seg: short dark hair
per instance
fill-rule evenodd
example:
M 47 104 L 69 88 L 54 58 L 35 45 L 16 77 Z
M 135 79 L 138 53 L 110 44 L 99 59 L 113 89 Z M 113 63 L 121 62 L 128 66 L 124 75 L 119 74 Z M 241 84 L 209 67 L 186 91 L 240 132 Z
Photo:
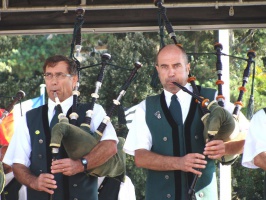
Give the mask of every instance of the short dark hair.
M 76 75 L 78 73 L 77 66 L 74 60 L 68 58 L 62 55 L 55 55 L 53 56 L 52 56 L 46 59 L 46 60 L 43 66 L 43 70 L 44 74 L 46 72 L 46 68 L 49 67 L 53 67 L 59 62 L 63 61 L 67 63 L 68 67 L 68 73 L 72 75 Z
M 186 52 L 182 46 L 180 45 L 174 45 L 179 49 L 180 49 L 183 55 L 183 57 L 185 61 L 186 64 L 188 64 L 188 57 Z M 169 44 L 161 48 L 158 52 L 156 56 L 156 60 L 155 61 L 157 67 L 158 64 L 158 57 L 160 53 L 165 47 L 170 46 L 175 44 Z

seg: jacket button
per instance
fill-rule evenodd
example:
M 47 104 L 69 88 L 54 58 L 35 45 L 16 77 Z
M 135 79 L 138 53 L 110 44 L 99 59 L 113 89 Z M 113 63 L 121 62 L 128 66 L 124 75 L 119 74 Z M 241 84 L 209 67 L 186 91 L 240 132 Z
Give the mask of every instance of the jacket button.
M 163 137 L 163 141 L 167 141 L 167 137 Z
M 198 140 L 198 135 L 195 135 L 195 140 Z
M 43 140 L 41 139 L 39 139 L 39 143 L 42 144 L 43 142 Z
M 199 197 L 203 197 L 204 196 L 203 192 L 200 192 L 199 195 Z
M 77 184 L 73 184 L 73 187 L 77 187 Z
M 38 156 L 41 160 L 43 158 L 42 154 L 39 154 Z
M 169 175 L 165 175 L 165 179 L 169 179 Z
M 171 198 L 171 194 L 167 194 L 167 198 Z
M 78 198 L 74 198 L 73 200 L 78 200 Z

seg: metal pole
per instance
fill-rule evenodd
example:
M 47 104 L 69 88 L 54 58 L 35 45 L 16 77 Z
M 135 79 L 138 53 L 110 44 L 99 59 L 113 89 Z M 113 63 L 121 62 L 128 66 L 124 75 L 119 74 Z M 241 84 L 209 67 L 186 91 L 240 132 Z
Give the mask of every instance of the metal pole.
M 220 198 L 218 199 L 227 200 L 231 200 L 231 192 L 232 194 L 231 187 L 231 166 L 229 165 L 224 165 L 220 164 Z M 223 65 L 223 78 L 222 78 L 224 82 L 223 88 L 223 92 L 226 101 L 230 101 L 230 89 L 229 62 L 229 57 L 227 56 L 221 56 L 221 61 Z M 219 30 L 219 42 L 223 45 L 223 49 L 222 52 L 228 55 L 229 55 L 229 30 Z

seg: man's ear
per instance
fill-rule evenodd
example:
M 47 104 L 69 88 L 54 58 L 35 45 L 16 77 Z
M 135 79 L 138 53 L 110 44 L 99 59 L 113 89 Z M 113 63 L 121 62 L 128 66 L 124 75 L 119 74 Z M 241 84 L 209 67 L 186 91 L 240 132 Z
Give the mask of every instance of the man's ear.
M 190 63 L 188 63 L 187 66 L 188 74 L 190 71 Z
M 155 67 L 158 73 L 159 66 L 157 65 L 155 65 Z
M 72 80 L 73 82 L 73 90 L 76 86 L 78 81 L 78 76 L 76 75 L 74 75 Z

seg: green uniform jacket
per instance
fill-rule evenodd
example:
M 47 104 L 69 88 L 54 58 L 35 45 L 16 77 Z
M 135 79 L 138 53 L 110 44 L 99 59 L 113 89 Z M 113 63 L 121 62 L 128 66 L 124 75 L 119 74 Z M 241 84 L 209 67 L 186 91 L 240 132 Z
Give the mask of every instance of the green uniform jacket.
M 50 146 L 49 148 L 51 135 L 48 122 L 47 112 L 48 108 L 47 105 L 45 105 L 27 112 L 27 124 L 29 131 L 31 140 L 31 144 L 32 150 L 30 158 L 31 162 L 30 169 L 32 173 L 38 176 L 42 173 L 50 173 L 51 162 L 52 158 L 51 150 Z M 97 187 L 97 177 L 88 176 L 84 173 L 80 173 L 73 176 L 65 176 L 60 173 L 55 175 L 55 180 L 56 178 L 58 188 L 55 191 L 54 195 L 53 200 L 71 200 L 75 199 L 82 200 L 98 200 Z M 45 192 L 36 191 L 29 188 L 28 187 L 27 192 L 28 200 L 49 200 L 49 194 Z M 86 105 L 80 104 L 77 112 L 79 116 L 77 124 L 80 125 L 80 123 L 84 121 L 85 113 L 89 108 L 87 104 Z M 59 158 L 67 157 L 64 148 L 60 148 Z M 69 113 L 66 115 L 69 116 Z
M 184 124 L 184 126 L 178 126 L 173 119 L 167 106 L 165 100 L 164 91 L 161 95 L 151 96 L 146 99 L 146 122 L 150 130 L 152 137 L 152 146 L 151 151 L 162 155 L 171 156 L 183 156 L 189 153 L 203 153 L 205 145 L 203 134 L 203 124 L 201 120 L 202 115 L 198 106 L 193 98 L 192 99 L 189 112 Z M 179 170 L 175 171 L 158 171 L 148 170 L 146 186 L 146 200 L 162 200 L 166 199 L 177 200 L 184 200 L 188 199 L 188 191 L 194 178 L 194 174 L 183 172 Z M 207 159 L 208 163 L 206 167 L 203 171 L 203 175 L 199 178 L 195 187 L 196 195 L 196 199 L 213 200 L 218 199 L 217 194 L 217 186 L 215 168 L 215 164 L 213 160 Z M 215 90 L 202 88 L 200 92 L 202 96 L 211 100 L 214 98 Z

